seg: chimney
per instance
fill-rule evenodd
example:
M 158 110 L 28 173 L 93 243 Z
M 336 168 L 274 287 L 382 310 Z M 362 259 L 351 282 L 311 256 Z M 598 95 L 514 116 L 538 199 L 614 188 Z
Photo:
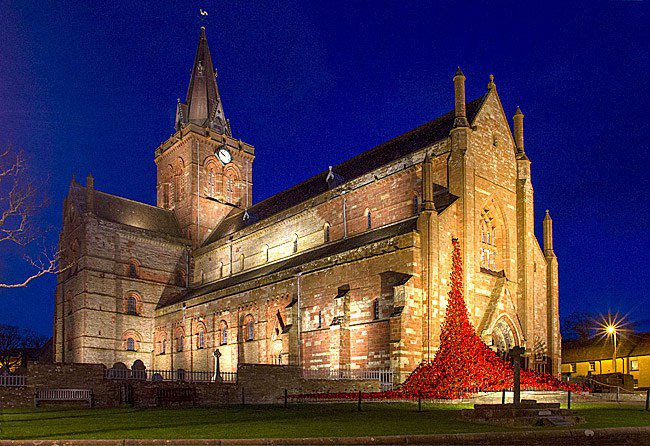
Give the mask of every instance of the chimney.
M 454 84 L 455 104 L 455 114 L 454 127 L 465 127 L 469 126 L 466 116 L 466 109 L 465 82 L 466 78 L 459 67 L 453 79 Z
M 514 133 L 515 145 L 518 153 L 524 153 L 524 142 L 523 123 L 524 115 L 521 111 L 519 106 L 518 106 L 515 113 L 513 117 L 514 125 Z

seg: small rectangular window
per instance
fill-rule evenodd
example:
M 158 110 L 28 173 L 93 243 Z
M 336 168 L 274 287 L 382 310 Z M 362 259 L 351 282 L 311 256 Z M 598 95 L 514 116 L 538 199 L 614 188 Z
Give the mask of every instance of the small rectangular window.
M 576 365 L 575 363 L 571 363 L 570 365 L 569 363 L 569 369 L 571 373 L 575 373 L 576 371 Z
M 638 359 L 632 359 L 634 360 L 630 360 L 630 370 L 633 371 L 639 371 L 639 363 Z
M 591 361 L 593 362 L 589 362 L 589 371 L 594 372 L 595 370 L 595 362 Z

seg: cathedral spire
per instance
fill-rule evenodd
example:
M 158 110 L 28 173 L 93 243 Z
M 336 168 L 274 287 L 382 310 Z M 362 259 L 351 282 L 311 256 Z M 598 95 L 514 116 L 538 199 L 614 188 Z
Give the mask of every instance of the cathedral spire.
M 216 81 L 217 74 L 212 61 L 204 27 L 201 27 L 200 36 L 191 75 L 185 105 L 179 102 L 177 106 L 177 113 L 175 126 L 177 130 L 190 123 L 209 128 L 221 134 L 231 135 L 230 126 L 224 115 L 223 107 Z

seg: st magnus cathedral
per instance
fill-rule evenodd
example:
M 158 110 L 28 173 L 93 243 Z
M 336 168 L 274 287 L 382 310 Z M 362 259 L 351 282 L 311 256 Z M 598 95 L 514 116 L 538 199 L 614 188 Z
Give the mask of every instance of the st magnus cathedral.
M 459 69 L 453 79 L 454 110 L 255 204 L 253 200 L 254 147 L 233 136 L 220 96 L 206 35 L 202 27 L 185 103 L 178 102 L 173 135 L 153 151 L 157 172 L 157 207 L 98 191 L 90 174 L 83 185 L 73 180 L 66 197 L 60 243 L 64 262 L 73 266 L 59 274 L 55 300 L 54 340 L 56 361 L 132 365 L 137 359 L 153 370 L 213 371 L 213 352 L 221 353 L 221 371 L 233 371 L 242 363 L 293 364 L 308 370 L 393 369 L 399 382 L 422 361 L 434 357 L 445 312 L 451 267 L 452 237 L 461 239 L 466 297 L 472 323 L 485 343 L 505 357 L 513 346 L 525 346 L 528 367 L 552 373 L 559 372 L 560 342 L 558 319 L 558 264 L 553 248 L 552 221 L 546 212 L 543 248 L 535 237 L 531 162 L 524 151 L 523 113 L 516 109 L 512 133 L 492 78 L 483 96 L 466 102 L 463 72 Z

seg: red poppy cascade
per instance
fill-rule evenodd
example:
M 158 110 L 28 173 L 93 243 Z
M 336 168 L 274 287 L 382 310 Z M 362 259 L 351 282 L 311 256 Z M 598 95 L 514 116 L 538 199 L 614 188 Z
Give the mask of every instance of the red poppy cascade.
M 514 377 L 513 365 L 502 359 L 480 339 L 470 321 L 468 311 L 464 300 L 462 258 L 458 239 L 453 239 L 451 283 L 445 318 L 441 328 L 440 341 L 440 348 L 431 362 L 422 362 L 399 388 L 393 391 L 362 394 L 366 399 L 410 399 L 420 397 L 424 399 L 457 399 L 481 391 L 498 391 L 512 389 Z M 581 391 L 580 387 L 563 382 L 550 375 L 530 370 L 521 370 L 521 389 L 550 390 L 564 390 Z M 357 393 L 322 393 L 324 394 L 294 395 L 296 397 L 321 398 L 357 398 Z

